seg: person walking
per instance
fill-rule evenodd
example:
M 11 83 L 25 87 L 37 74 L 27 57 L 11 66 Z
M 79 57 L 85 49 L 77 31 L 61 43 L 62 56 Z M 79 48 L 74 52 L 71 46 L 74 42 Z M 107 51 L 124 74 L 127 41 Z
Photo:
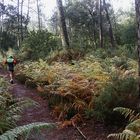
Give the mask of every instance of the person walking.
M 17 62 L 16 61 L 12 55 L 10 55 L 6 60 L 4 63 L 5 64 L 7 64 L 10 78 L 10 83 L 13 84 L 14 74 L 14 66 L 15 66 Z

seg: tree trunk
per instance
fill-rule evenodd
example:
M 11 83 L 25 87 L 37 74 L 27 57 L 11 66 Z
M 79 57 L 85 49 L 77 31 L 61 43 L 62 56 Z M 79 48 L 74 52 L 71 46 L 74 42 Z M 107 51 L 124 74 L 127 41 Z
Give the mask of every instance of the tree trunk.
M 59 13 L 60 21 L 60 27 L 62 38 L 62 43 L 63 47 L 68 49 L 70 47 L 68 35 L 66 25 L 64 13 L 63 7 L 62 0 L 57 0 L 57 4 Z
M 111 47 L 115 47 L 115 41 L 113 33 L 111 21 L 109 15 L 107 7 L 106 2 L 107 1 L 103 0 L 103 2 L 106 14 L 107 19 L 109 26 L 109 35 L 110 37 Z
M 99 36 L 100 48 L 103 48 L 103 29 L 102 16 L 102 0 L 99 0 Z
M 25 31 L 26 35 L 28 31 L 27 27 L 29 22 L 29 18 L 30 6 L 30 0 L 28 0 L 28 6 L 26 18 L 25 29 Z
M 2 11 L 0 15 L 1 21 L 1 32 L 3 32 L 3 23 L 4 25 L 3 20 L 3 14 Z M 4 5 L 4 0 L 2 0 L 2 4 Z
M 20 46 L 20 23 L 19 10 L 19 0 L 17 2 L 17 19 L 18 21 L 17 26 L 18 24 L 17 31 L 18 29 L 17 34 L 17 45 L 19 50 Z
M 138 38 L 137 44 L 138 58 L 138 71 L 139 81 L 138 85 L 139 83 L 139 98 L 140 96 L 140 0 L 135 0 L 136 13 L 137 27 L 137 40 Z
M 40 15 L 40 11 L 39 2 L 38 1 L 40 0 L 36 0 L 37 4 L 37 8 L 38 20 L 38 29 L 41 30 L 41 24 Z
M 23 41 L 23 16 L 22 18 L 23 14 L 23 4 L 24 0 L 22 0 L 21 3 L 21 25 L 20 26 L 21 30 L 20 28 L 21 32 L 21 41 Z

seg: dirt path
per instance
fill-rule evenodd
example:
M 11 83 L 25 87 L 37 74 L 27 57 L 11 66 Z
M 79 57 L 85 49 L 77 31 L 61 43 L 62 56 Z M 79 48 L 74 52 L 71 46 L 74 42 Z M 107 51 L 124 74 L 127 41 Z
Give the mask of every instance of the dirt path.
M 22 115 L 22 118 L 18 123 L 19 126 L 22 125 L 34 122 L 44 122 L 53 123 L 57 121 L 58 120 L 53 119 L 53 118 L 50 114 L 51 111 L 49 109 L 47 103 L 47 101 L 42 99 L 38 94 L 36 90 L 32 90 L 27 88 L 23 85 L 19 84 L 16 80 L 15 84 L 11 85 L 9 89 L 9 90 L 16 98 L 25 97 L 31 98 L 33 100 L 40 104 L 40 106 L 39 107 L 35 107 L 29 108 L 24 111 Z M 60 129 L 56 129 L 43 131 L 43 138 L 41 137 L 36 137 L 36 136 L 30 139 L 31 140 L 71 140 L 83 140 L 82 136 L 79 134 L 77 130 L 76 130 L 72 127 L 67 127 L 69 128 Z M 94 124 L 93 121 L 90 121 L 90 122 L 83 124 L 81 124 L 80 128 L 87 138 L 87 140 L 106 140 L 106 136 L 110 133 L 109 130 L 104 129 L 104 127 L 100 124 Z M 7 79 L 7 75 L 4 73 L 0 72 L 3 77 Z
M 39 107 L 35 107 L 29 108 L 25 110 L 22 116 L 22 121 L 21 119 L 18 123 L 18 125 L 22 125 L 34 122 L 45 122 L 52 123 L 50 122 L 55 122 L 58 120 L 54 120 L 50 114 L 51 111 L 49 109 L 47 103 L 47 101 L 42 99 L 37 93 L 35 90 L 27 89 L 25 86 L 18 83 L 12 85 L 10 91 L 11 89 L 11 91 L 15 97 L 26 97 L 30 98 L 38 103 L 39 103 Z M 61 130 L 53 130 L 48 132 L 46 136 L 43 136 L 48 140 L 70 140 L 71 136 L 74 135 L 75 132 L 73 128 L 69 128 L 68 131 L 66 128 L 65 131 Z M 76 136 L 80 135 L 76 133 Z M 76 137 L 75 139 L 77 139 Z M 38 140 L 37 138 L 36 140 Z

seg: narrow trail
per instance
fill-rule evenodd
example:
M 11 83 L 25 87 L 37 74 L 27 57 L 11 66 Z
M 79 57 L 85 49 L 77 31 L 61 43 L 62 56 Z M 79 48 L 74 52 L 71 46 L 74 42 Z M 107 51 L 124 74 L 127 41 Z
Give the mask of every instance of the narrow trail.
M 18 126 L 19 126 L 35 122 L 42 122 L 53 123 L 57 122 L 50 114 L 51 111 L 50 110 L 48 107 L 47 101 L 42 99 L 38 94 L 36 90 L 29 89 L 25 87 L 25 86 L 21 84 L 16 81 L 16 82 L 9 87 L 9 92 L 16 98 L 29 98 L 37 102 L 40 105 L 37 107 L 32 107 L 24 110 L 23 114 L 22 112 L 22 117 L 20 121 L 18 122 Z M 73 127 L 68 127 L 70 128 L 60 129 L 53 129 L 45 132 L 44 130 L 43 132 L 43 136 L 45 139 L 46 140 L 82 140 L 82 139 L 78 132 L 75 131 Z M 7 80 L 9 79 L 8 76 L 8 74 L 6 72 L 0 71 L 0 75 Z M 30 140 L 41 140 L 43 139 L 38 137 L 37 138 L 33 138 Z
M 54 123 L 58 120 L 54 120 L 50 114 L 51 111 L 49 110 L 48 106 L 47 101 L 42 99 L 38 94 L 36 90 L 32 90 L 25 87 L 25 86 L 18 83 L 16 83 L 12 85 L 10 89 L 11 93 L 16 97 L 20 98 L 23 97 L 27 97 L 39 103 L 39 106 L 37 107 L 33 107 L 26 109 L 25 110 L 22 115 L 22 119 L 18 122 L 18 125 L 22 125 L 27 124 L 34 122 L 43 122 Z M 73 136 L 75 132 L 73 128 L 69 128 L 69 129 L 62 130 L 58 129 L 52 130 L 46 133 L 44 137 L 48 140 L 71 140 L 71 136 Z M 76 134 L 76 137 L 78 136 L 77 132 Z M 75 138 L 74 138 L 76 140 L 80 138 Z M 37 139 L 39 138 L 35 139 L 33 140 L 39 140 Z
M 18 122 L 18 126 L 27 124 L 35 122 L 42 122 L 53 123 L 57 122 L 50 114 L 51 111 L 50 110 L 48 107 L 47 101 L 41 98 L 38 94 L 36 90 L 29 89 L 24 86 L 16 81 L 15 83 L 10 85 L 9 92 L 16 98 L 25 98 L 23 97 L 29 98 L 39 103 L 39 106 L 37 107 L 32 107 L 24 110 L 21 120 Z M 77 130 L 72 127 L 67 127 L 69 128 L 59 129 L 57 128 L 50 130 L 43 131 L 43 138 L 41 137 L 36 137 L 36 136 L 28 140 L 30 140 L 84 140 L 82 136 L 79 134 Z M 93 121 L 83 124 L 81 124 L 80 128 L 84 133 L 87 137 L 87 140 L 106 140 L 106 136 L 110 133 L 110 129 L 109 131 L 104 128 L 101 124 L 94 124 L 94 122 Z M 8 76 L 7 73 L 0 71 L 0 75 L 7 80 L 8 80 Z

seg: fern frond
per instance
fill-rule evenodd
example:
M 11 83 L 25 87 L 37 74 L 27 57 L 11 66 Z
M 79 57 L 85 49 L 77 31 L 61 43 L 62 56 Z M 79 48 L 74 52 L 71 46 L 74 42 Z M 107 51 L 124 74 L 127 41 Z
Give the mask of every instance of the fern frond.
M 3 129 L 7 130 L 14 127 L 12 126 L 14 125 L 8 124 L 10 123 L 5 120 L 1 120 L 3 121 L 0 121 L 0 128 L 3 133 Z
M 137 119 L 140 118 L 140 114 L 139 113 L 135 114 L 135 111 L 131 109 L 122 107 L 117 107 L 112 110 L 115 111 L 116 111 L 120 113 L 126 117 L 124 118 L 129 118 L 129 121 L 132 122 Z
M 126 126 L 126 129 L 136 132 L 139 132 L 140 128 L 140 119 L 138 119 L 134 121 Z
M 69 92 L 65 93 L 64 96 L 68 98 L 69 100 L 69 98 L 72 99 L 77 99 L 76 95 L 73 94 Z
M 3 97 L 5 96 L 0 95 L 0 105 L 1 107 L 5 106 L 5 105 L 7 98 Z
M 55 127 L 55 124 L 48 123 L 36 122 L 37 123 L 33 123 L 26 125 L 17 127 L 6 132 L 2 135 L 0 136 L 0 140 L 15 140 L 19 135 L 28 134 L 28 132 L 29 132 L 33 129 L 39 130 L 40 129 L 47 128 L 51 128 Z
M 11 116 L 15 114 L 20 114 L 23 110 L 23 109 L 33 106 L 38 106 L 38 104 L 34 101 L 28 98 L 24 99 L 17 99 L 18 102 L 15 103 L 8 108 L 9 111 L 8 112 L 9 115 Z
M 73 107 L 77 110 L 79 111 L 84 109 L 87 105 L 85 102 L 79 99 L 78 99 L 74 100 L 74 101 L 72 105 L 72 107 Z
M 108 135 L 107 139 L 108 138 L 112 138 L 118 140 L 139 140 L 137 137 L 136 133 L 132 132 L 134 131 L 129 130 L 125 130 L 121 133 L 117 133 Z
M 128 136 L 126 137 L 126 134 L 123 133 L 115 133 L 115 134 L 110 134 L 110 135 L 109 134 L 107 138 L 110 139 L 110 138 L 116 139 L 116 140 L 128 140 Z M 126 137 L 126 138 L 125 137 Z

